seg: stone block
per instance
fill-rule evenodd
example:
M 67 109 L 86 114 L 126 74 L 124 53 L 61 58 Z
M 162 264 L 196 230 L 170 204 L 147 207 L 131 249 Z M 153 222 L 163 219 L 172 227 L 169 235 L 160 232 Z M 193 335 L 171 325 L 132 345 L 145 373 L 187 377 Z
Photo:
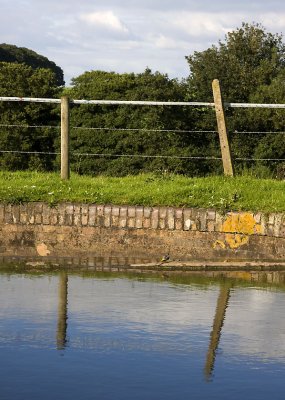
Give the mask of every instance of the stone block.
M 114 227 L 118 228 L 119 226 L 119 220 L 120 222 L 119 216 L 116 216 L 112 215 L 111 218 L 111 226 Z
M 151 228 L 151 219 L 149 218 L 144 218 L 143 221 L 143 228 L 147 229 Z
M 210 232 L 214 232 L 215 230 L 215 221 L 211 220 L 210 219 L 207 223 L 207 231 Z
M 27 222 L 28 224 L 32 224 L 32 226 L 35 222 L 34 212 L 34 208 L 32 203 L 28 203 L 27 206 Z
M 164 229 L 162 230 L 166 229 L 166 217 L 165 219 L 163 218 L 159 218 L 159 223 L 158 225 L 159 229 Z
M 5 224 L 12 224 L 13 222 L 12 210 L 12 206 L 9 204 L 5 206 L 5 210 L 4 219 Z
M 151 229 L 151 220 L 152 208 L 150 207 L 144 207 L 143 210 L 143 228 L 149 229 L 150 227 Z
M 143 207 L 136 207 L 135 222 L 135 226 L 137 229 L 141 229 L 143 226 Z
M 75 205 L 74 208 L 74 217 L 73 224 L 76 226 L 81 226 L 81 207 L 79 205 Z
M 136 208 L 132 206 L 129 206 L 127 209 L 127 214 L 129 218 L 135 218 L 136 214 Z
M 260 226 L 261 224 L 261 229 L 264 235 L 267 235 L 268 227 L 268 216 L 264 214 L 261 215 L 261 219 Z
M 269 236 L 270 236 L 274 237 L 275 235 L 275 226 L 273 225 L 269 225 L 268 223 L 267 228 L 267 232 L 265 233 Z
M 97 216 L 104 216 L 104 206 L 102 205 L 97 205 Z
M 191 209 L 188 208 L 183 210 L 183 222 L 184 220 L 183 229 L 186 230 L 190 230 L 193 221 L 192 220 L 192 209 Z
M 49 225 L 50 223 L 50 208 L 47 204 L 43 204 L 43 208 L 42 221 L 43 225 Z
M 220 214 L 221 213 L 216 212 L 215 229 L 216 232 L 221 232 L 222 230 L 223 223 L 224 221 L 224 217 L 225 219 L 224 215 Z
M 214 210 L 207 210 L 206 213 L 206 219 L 209 221 L 215 221 L 216 219 L 216 211 Z
M 34 215 L 35 219 L 34 223 L 37 224 L 41 224 L 42 222 L 42 203 L 36 203 L 33 205 L 34 211 Z
M 143 217 L 146 218 L 150 218 L 151 216 L 152 208 L 150 207 L 144 207 L 143 210 Z
M 50 213 L 50 221 L 51 225 L 57 225 L 58 223 L 58 210 L 55 208 L 51 208 Z
M 279 235 L 279 237 L 284 238 L 285 238 L 285 226 L 283 223 L 280 228 Z
M 11 209 L 13 223 L 17 224 L 18 223 L 20 222 L 20 205 L 13 205 Z
M 89 214 L 88 223 L 89 226 L 93 226 L 95 225 L 97 209 L 96 205 L 90 205 L 88 211 Z
M 282 224 L 282 214 L 277 214 L 275 215 L 274 230 L 274 236 L 279 237 L 280 235 L 281 228 Z
M 268 220 L 268 224 L 270 225 L 274 225 L 275 221 L 275 214 L 269 214 Z
M 167 214 L 167 226 L 169 230 L 174 230 L 175 228 L 175 212 L 173 208 L 169 208 Z
M 257 224 L 260 224 L 261 222 L 261 213 L 257 213 L 255 214 L 254 215 L 254 219 Z
M 113 206 L 112 209 L 112 217 L 119 217 L 120 213 L 120 207 L 118 206 Z
M 68 226 L 72 226 L 74 222 L 74 206 L 69 204 L 69 205 L 66 206 L 63 217 L 64 219 L 64 224 Z
M 65 222 L 65 214 L 66 206 L 65 204 L 61 204 L 57 206 L 58 218 L 58 225 L 63 226 Z
M 168 209 L 165 207 L 160 207 L 159 210 L 159 228 L 161 229 L 165 229 L 167 226 L 167 213 Z
M 175 230 L 183 230 L 183 209 L 181 208 L 175 208 L 174 210 L 175 226 Z
M 159 225 L 159 209 L 157 208 L 153 208 L 151 216 L 151 228 L 154 229 L 158 229 Z
M 128 218 L 127 221 L 127 226 L 130 228 L 135 228 L 136 221 L 135 218 Z
M 175 230 L 179 231 L 182 230 L 183 230 L 183 220 L 181 219 L 176 219 L 175 222 Z
M 128 210 L 127 207 L 124 206 L 120 208 L 119 225 L 120 228 L 123 228 L 127 227 L 127 214 Z
M 104 211 L 104 226 L 106 227 L 110 227 L 111 225 L 111 220 L 112 210 L 111 206 L 105 206 Z
M 203 232 L 207 230 L 207 212 L 204 210 L 200 210 L 199 215 L 199 230 Z
M 82 226 L 87 226 L 88 224 L 88 218 L 89 214 L 88 209 L 88 205 L 82 205 L 81 208 L 81 222 Z

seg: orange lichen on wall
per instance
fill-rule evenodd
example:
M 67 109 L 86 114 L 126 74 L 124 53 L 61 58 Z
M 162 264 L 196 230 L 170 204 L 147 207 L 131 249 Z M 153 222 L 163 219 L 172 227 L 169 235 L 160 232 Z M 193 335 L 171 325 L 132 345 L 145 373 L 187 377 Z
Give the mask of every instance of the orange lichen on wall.
M 250 235 L 257 234 L 262 234 L 263 230 L 262 226 L 255 221 L 253 214 L 249 213 L 230 213 L 224 222 L 221 227 L 221 232 L 226 233 L 225 238 L 225 243 L 232 249 L 236 249 L 248 243 Z

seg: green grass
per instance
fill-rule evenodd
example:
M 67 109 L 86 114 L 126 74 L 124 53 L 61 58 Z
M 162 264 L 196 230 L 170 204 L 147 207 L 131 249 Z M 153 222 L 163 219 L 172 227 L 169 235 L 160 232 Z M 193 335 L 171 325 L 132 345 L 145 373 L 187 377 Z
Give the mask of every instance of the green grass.
M 218 176 L 199 178 L 190 178 L 182 176 L 167 174 L 144 174 L 119 178 L 101 176 L 97 177 L 81 176 L 72 174 L 70 181 L 61 181 L 58 173 L 18 172 L 0 172 L 0 202 L 11 203 L 22 203 L 28 201 L 42 201 L 54 204 L 67 201 L 89 203 L 127 205 L 162 206 L 213 208 L 221 210 L 241 210 L 271 212 L 285 212 L 285 182 L 267 179 L 258 179 L 251 177 L 243 177 L 229 178 Z

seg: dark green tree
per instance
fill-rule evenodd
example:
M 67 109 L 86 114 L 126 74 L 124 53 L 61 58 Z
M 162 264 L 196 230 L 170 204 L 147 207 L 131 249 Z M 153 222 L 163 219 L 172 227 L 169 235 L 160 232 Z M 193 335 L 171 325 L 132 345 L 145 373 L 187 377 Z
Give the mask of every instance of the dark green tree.
M 73 127 L 71 141 L 73 153 L 95 153 L 99 156 L 77 156 L 73 159 L 72 168 L 80 173 L 97 174 L 122 175 L 144 171 L 160 171 L 164 170 L 182 173 L 194 173 L 187 160 L 175 158 L 180 155 L 185 156 L 191 155 L 196 148 L 191 137 L 185 133 L 176 133 L 175 130 L 187 130 L 191 125 L 194 116 L 181 107 L 172 106 L 147 106 L 107 105 L 101 106 L 87 105 L 73 106 L 71 119 Z M 152 73 L 150 69 L 146 69 L 142 74 L 120 74 L 113 72 L 93 71 L 85 73 L 72 80 L 72 87 L 66 91 L 74 99 L 132 100 L 177 101 L 183 101 L 185 97 L 185 84 L 158 72 Z M 169 156 L 174 158 L 160 158 L 160 156 Z M 142 159 L 141 155 L 150 156 Z M 102 156 L 109 153 L 110 157 Z M 126 155 L 121 158 L 117 155 Z
M 4 62 L 24 64 L 36 69 L 42 68 L 46 69 L 50 69 L 55 74 L 56 80 L 56 84 L 59 86 L 64 86 L 64 78 L 62 69 L 53 62 L 46 57 L 40 55 L 34 51 L 23 47 L 16 47 L 18 46 L 2 43 L 4 44 L 0 44 L 0 62 Z
M 227 34 L 224 41 L 219 41 L 218 45 L 201 52 L 196 52 L 190 56 L 186 57 L 190 68 L 190 75 L 188 81 L 188 98 L 203 101 L 213 101 L 211 84 L 213 79 L 219 79 L 222 89 L 224 101 L 229 102 L 276 102 L 278 92 L 278 101 L 283 103 L 285 99 L 284 92 L 276 86 L 281 83 L 285 65 L 285 48 L 282 35 L 269 33 L 259 24 L 251 24 L 243 23 L 241 27 Z M 272 142 L 279 143 L 277 136 L 268 135 L 263 132 L 281 129 L 279 113 L 275 111 L 255 109 L 228 109 L 226 112 L 231 143 L 235 157 L 246 158 L 264 158 L 260 155 L 271 155 L 267 158 L 279 158 L 280 152 L 275 152 Z M 214 113 L 210 109 L 202 114 L 197 126 L 204 130 L 215 126 Z M 238 171 L 244 168 L 258 167 L 251 162 L 243 162 L 235 163 Z M 267 172 L 275 171 L 279 164 L 266 162 Z M 261 148 L 266 149 L 271 148 L 270 152 L 261 152 Z M 220 150 L 216 147 L 217 155 Z
M 35 169 L 52 169 L 55 156 L 39 154 L 42 152 L 53 152 L 55 138 L 59 133 L 57 129 L 43 128 L 33 128 L 30 126 L 37 126 L 58 125 L 58 116 L 55 115 L 55 106 L 48 104 L 17 102 L 8 102 L 0 101 L 0 165 L 2 169 L 9 169 L 13 170 L 30 168 Z M 56 76 L 50 69 L 35 69 L 24 64 L 0 62 L 0 96 L 7 97 L 58 97 L 58 90 Z M 30 152 L 30 154 L 26 154 L 16 153 L 19 151 Z

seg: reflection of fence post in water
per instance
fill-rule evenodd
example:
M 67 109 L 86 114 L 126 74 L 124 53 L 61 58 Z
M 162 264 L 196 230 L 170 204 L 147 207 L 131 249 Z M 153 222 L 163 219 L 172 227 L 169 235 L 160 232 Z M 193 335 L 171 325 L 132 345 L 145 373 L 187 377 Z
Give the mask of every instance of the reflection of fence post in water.
M 58 301 L 58 313 L 57 334 L 56 338 L 57 342 L 57 349 L 60 350 L 64 349 L 66 344 L 67 322 L 67 306 L 68 300 L 67 302 L 68 288 L 68 276 L 66 272 L 59 274 L 59 278 Z
M 220 293 L 218 298 L 213 327 L 210 338 L 210 342 L 208 350 L 206 362 L 204 370 L 206 379 L 209 379 L 214 369 L 214 364 L 217 350 L 221 334 L 222 327 L 224 322 L 226 310 L 230 296 L 230 291 L 231 285 L 222 285 L 220 288 Z

